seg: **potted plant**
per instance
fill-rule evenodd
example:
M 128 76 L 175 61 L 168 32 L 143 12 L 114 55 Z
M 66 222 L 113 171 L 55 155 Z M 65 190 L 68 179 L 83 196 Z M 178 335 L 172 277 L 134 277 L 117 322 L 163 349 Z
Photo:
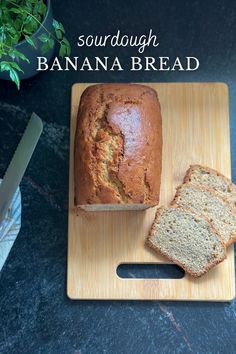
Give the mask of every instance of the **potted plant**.
M 19 90 L 20 86 L 20 80 L 31 77 L 37 73 L 37 57 L 44 55 L 49 61 L 52 56 L 57 42 L 59 45 L 59 57 L 70 56 L 70 45 L 65 36 L 65 31 L 63 25 L 59 22 L 53 19 L 51 0 L 0 0 L 0 78 L 13 81 Z

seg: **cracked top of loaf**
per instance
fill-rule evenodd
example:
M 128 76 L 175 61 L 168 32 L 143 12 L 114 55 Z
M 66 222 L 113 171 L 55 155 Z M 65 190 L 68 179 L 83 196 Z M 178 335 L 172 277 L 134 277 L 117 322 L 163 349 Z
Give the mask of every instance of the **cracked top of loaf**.
M 149 204 L 154 205 L 158 204 L 160 188 L 162 156 L 162 124 L 160 106 L 156 91 L 147 86 L 135 84 L 101 84 L 88 87 L 83 93 L 80 101 L 75 139 L 75 205 L 100 204 Z

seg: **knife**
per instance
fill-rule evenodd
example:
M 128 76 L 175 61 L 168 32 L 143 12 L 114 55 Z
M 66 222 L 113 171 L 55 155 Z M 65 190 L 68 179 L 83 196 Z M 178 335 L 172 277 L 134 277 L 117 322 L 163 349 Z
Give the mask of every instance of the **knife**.
M 19 185 L 27 167 L 38 141 L 43 129 L 43 124 L 41 119 L 33 112 L 24 133 L 9 165 L 0 186 L 0 223 L 2 222 L 7 212 L 17 188 Z

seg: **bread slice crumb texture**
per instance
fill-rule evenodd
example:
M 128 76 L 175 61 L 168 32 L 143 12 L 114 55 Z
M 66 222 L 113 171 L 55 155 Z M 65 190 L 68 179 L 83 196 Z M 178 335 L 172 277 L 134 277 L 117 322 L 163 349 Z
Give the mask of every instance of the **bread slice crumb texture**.
M 187 183 L 180 186 L 177 190 L 176 195 L 172 204 L 180 206 L 191 210 L 206 217 L 213 225 L 219 233 L 226 245 L 228 245 L 235 241 L 236 235 L 236 215 L 234 211 L 226 201 L 215 193 L 214 191 L 198 185 L 192 185 Z
M 162 208 L 158 209 L 153 225 L 147 240 L 147 245 L 148 245 L 180 266 L 187 272 L 197 277 L 202 275 L 215 265 L 224 260 L 226 256 L 225 247 L 217 232 L 206 219 L 195 214 L 188 210 L 177 207 L 171 207 L 167 208 Z
M 236 211 L 236 187 L 227 177 L 215 170 L 208 167 L 203 166 L 199 165 L 192 165 L 188 170 L 185 175 L 184 182 L 188 183 L 201 185 L 215 190 L 216 193 L 227 200 Z

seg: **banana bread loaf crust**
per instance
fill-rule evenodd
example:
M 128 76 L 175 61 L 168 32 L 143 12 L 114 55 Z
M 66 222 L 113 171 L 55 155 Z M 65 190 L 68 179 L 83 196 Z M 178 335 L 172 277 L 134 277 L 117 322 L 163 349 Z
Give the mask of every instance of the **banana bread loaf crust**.
M 161 178 L 162 154 L 162 123 L 160 106 L 156 92 L 151 88 L 143 85 L 133 84 L 101 84 L 88 87 L 82 94 L 79 107 L 75 140 L 75 205 L 82 206 L 96 204 L 136 204 L 149 206 L 158 204 Z

